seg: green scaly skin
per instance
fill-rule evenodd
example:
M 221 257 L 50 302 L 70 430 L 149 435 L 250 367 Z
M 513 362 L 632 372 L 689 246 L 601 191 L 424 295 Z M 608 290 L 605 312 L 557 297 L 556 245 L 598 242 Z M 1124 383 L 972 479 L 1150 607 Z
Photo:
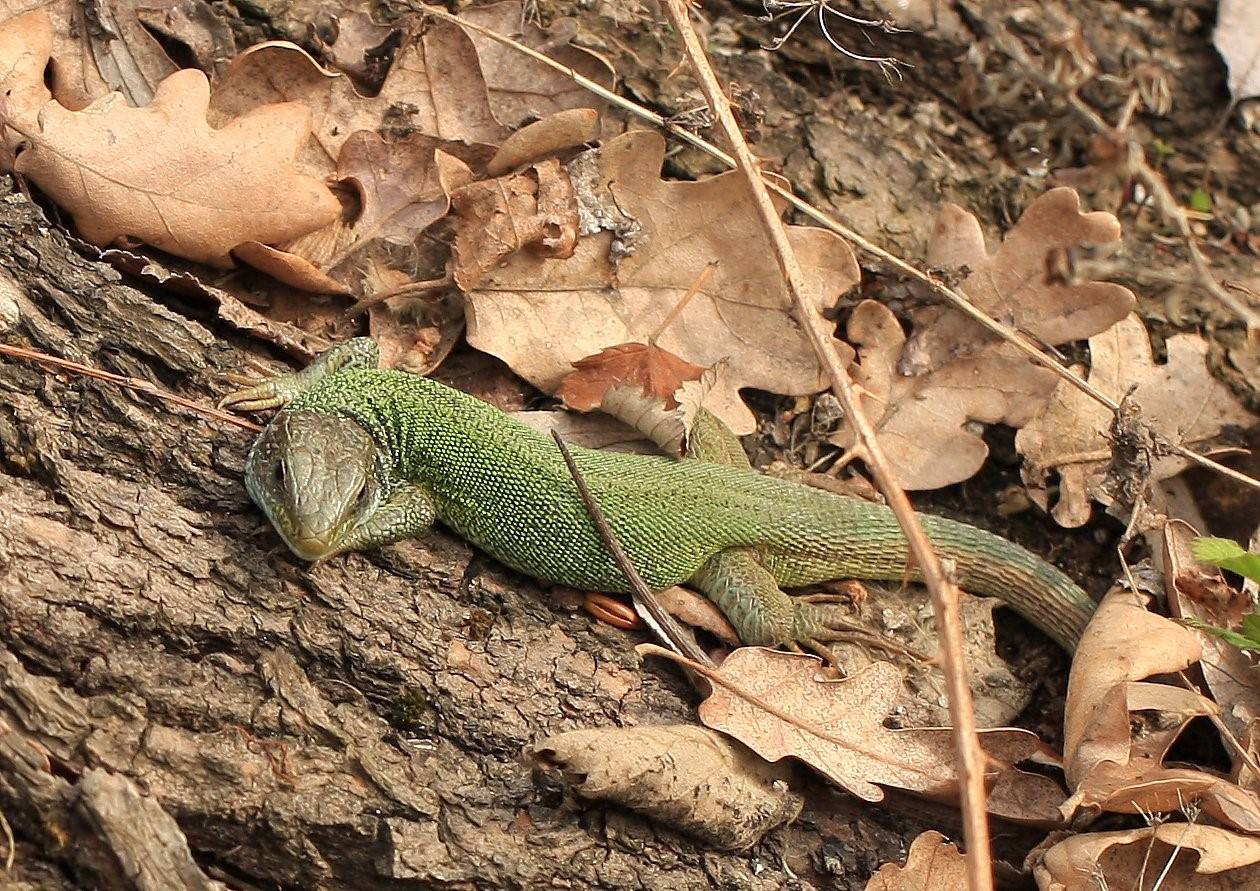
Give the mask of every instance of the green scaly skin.
M 376 368 L 376 347 L 361 337 L 330 351 L 302 372 L 277 378 L 228 397 L 223 404 L 248 409 L 283 407 L 249 453 L 246 487 L 293 550 L 306 560 L 375 547 L 423 534 L 436 520 L 509 567 L 533 577 L 586 590 L 624 593 L 628 586 L 600 539 L 554 442 L 486 403 L 423 377 Z M 689 582 L 718 603 L 746 644 L 814 644 L 842 637 L 849 627 L 833 611 L 786 596 L 781 589 L 843 578 L 914 580 L 904 536 L 888 507 L 751 472 L 738 456 L 726 464 L 573 449 L 576 463 L 638 571 L 654 589 Z M 922 522 L 939 555 L 952 561 L 963 588 L 1002 598 L 1068 650 L 1073 650 L 1095 605 L 1066 575 L 1019 546 L 963 523 L 922 514 Z

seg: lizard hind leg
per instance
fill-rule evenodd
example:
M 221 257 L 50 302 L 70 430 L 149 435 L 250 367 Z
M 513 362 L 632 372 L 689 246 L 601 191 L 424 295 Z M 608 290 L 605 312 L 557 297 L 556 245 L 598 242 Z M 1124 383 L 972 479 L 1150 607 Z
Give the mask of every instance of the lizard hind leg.
M 751 646 L 787 646 L 813 651 L 831 662 L 837 661 L 826 646 L 828 642 L 846 641 L 892 654 L 920 659 L 925 658 L 861 627 L 843 615 L 828 595 L 791 597 L 782 590 L 755 550 L 744 548 L 731 548 L 718 552 L 703 565 L 689 581 L 714 602 L 733 625 L 742 642 Z

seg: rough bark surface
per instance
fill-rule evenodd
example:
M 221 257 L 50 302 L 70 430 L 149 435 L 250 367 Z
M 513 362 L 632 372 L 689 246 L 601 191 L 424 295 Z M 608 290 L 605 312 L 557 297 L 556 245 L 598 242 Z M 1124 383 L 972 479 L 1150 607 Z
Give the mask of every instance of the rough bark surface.
M 295 562 L 248 499 L 239 480 L 249 434 L 217 426 L 176 407 L 105 384 L 0 359 L 0 809 L 19 836 L 18 866 L 0 881 L 27 888 L 285 888 L 318 889 L 585 887 L 604 888 L 781 888 L 802 872 L 831 887 L 859 886 L 878 862 L 866 851 L 896 854 L 900 834 L 856 822 L 835 799 L 820 802 L 808 823 L 772 835 L 748 855 L 722 855 L 620 810 L 577 803 L 550 777 L 531 773 L 520 751 L 542 735 L 591 726 L 692 721 L 690 697 L 667 667 L 639 665 L 631 635 L 596 625 L 442 533 L 369 555 L 354 555 L 312 568 Z M 7 275 L 20 312 L 3 338 L 210 401 L 225 389 L 220 373 L 241 366 L 250 348 L 186 306 L 175 309 L 120 281 L 110 268 L 82 258 L 36 207 L 4 184 L 0 201 L 0 275 Z

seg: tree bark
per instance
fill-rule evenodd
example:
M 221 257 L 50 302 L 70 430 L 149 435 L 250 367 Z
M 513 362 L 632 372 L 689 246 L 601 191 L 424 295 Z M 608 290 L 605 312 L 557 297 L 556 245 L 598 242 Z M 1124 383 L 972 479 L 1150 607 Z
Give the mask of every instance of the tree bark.
M 107 384 L 0 358 L 0 809 L 20 840 L 13 879 L 33 888 L 278 888 L 325 889 L 586 887 L 601 888 L 782 888 L 804 869 L 848 888 L 876 865 L 855 860 L 855 825 L 834 800 L 808 826 L 780 830 L 747 855 L 714 854 L 687 838 L 614 808 L 578 803 L 551 777 L 530 771 L 521 749 L 544 734 L 588 726 L 693 721 L 691 695 L 667 666 L 641 666 L 631 647 L 639 639 L 563 609 L 533 584 L 502 570 L 445 534 L 312 567 L 296 562 L 246 496 L 240 478 L 250 434 L 216 425 L 179 407 Z M 219 376 L 265 348 L 244 342 L 210 314 L 128 285 L 111 268 L 81 257 L 34 205 L 6 187 L 0 198 L 0 281 L 19 311 L 2 339 L 157 384 L 209 403 L 226 389 Z M 876 829 L 886 849 L 898 836 Z

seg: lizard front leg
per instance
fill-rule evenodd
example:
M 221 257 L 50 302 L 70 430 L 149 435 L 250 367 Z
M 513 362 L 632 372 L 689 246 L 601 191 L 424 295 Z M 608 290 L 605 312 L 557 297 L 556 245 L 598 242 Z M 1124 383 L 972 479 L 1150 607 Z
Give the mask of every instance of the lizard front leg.
M 302 370 L 274 376 L 229 394 L 219 402 L 219 408 L 232 408 L 242 411 L 257 411 L 282 408 L 328 376 L 349 368 L 376 368 L 379 363 L 379 348 L 371 338 L 357 337 L 336 346 L 322 354 Z
M 432 527 L 437 515 L 435 501 L 427 488 L 414 484 L 406 484 L 396 491 L 359 524 L 348 532 L 342 541 L 342 550 L 368 550 L 422 535 Z

